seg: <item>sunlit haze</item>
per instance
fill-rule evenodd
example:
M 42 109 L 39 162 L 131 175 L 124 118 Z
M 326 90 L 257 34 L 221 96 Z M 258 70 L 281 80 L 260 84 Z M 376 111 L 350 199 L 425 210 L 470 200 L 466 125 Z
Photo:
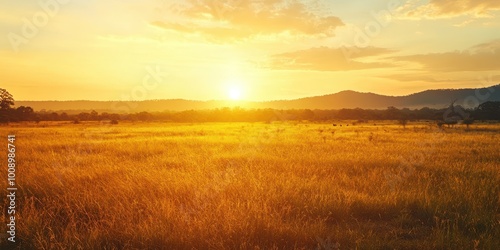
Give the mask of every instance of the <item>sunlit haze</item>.
M 99 1 L 95 0 L 43 1 L 5 1 L 1 2 L 0 27 L 2 35 L 0 42 L 0 87 L 8 89 L 17 100 L 128 100 L 165 99 L 218 100 L 263 100 L 291 99 L 335 93 L 344 90 L 352 90 L 392 95 L 401 95 L 429 89 L 479 87 L 499 83 L 500 76 L 500 0 L 464 0 L 397 1 L 281 0 L 272 1 L 152 0 L 139 1 L 121 0 Z
M 231 87 L 229 90 L 228 96 L 233 100 L 239 100 L 241 98 L 242 94 L 241 89 L 238 87 Z

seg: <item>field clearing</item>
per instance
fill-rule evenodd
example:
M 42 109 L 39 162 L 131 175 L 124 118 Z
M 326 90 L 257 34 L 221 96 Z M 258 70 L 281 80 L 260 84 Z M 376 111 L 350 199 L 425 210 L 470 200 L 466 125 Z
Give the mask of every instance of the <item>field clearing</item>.
M 327 124 L 278 122 L 274 123 L 213 123 L 191 124 L 156 123 L 124 123 L 116 125 L 48 123 L 44 125 L 24 124 L 0 127 L 6 144 L 8 134 L 16 134 L 18 184 L 20 188 L 17 235 L 21 249 L 498 249 L 500 241 L 500 125 L 488 124 L 472 125 L 470 131 L 462 127 L 439 129 L 434 125 L 410 124 L 405 128 L 387 123 L 334 126 Z M 2 167 L 0 174 L 6 180 L 7 168 Z M 4 208 L 9 201 L 3 196 Z M 6 162 L 6 151 L 0 160 Z M 2 218 L 8 218 L 4 209 Z

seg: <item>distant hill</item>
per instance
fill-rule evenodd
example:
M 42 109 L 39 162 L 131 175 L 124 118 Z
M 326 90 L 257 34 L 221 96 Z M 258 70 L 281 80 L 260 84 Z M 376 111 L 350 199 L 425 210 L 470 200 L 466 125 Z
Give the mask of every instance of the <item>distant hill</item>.
M 455 99 L 457 104 L 467 108 L 473 108 L 486 101 L 500 101 L 500 84 L 486 88 L 472 89 L 450 89 L 428 90 L 405 96 L 389 96 L 370 93 L 363 93 L 352 91 L 343 91 L 338 93 L 323 96 L 303 98 L 295 100 L 266 102 L 267 106 L 277 107 L 289 109 L 307 108 L 312 109 L 331 109 L 352 108 L 375 109 L 384 109 L 390 106 L 401 108 L 421 108 L 425 107 L 436 108 L 443 108 L 449 106 Z M 475 99 L 480 103 L 474 103 Z M 483 97 L 489 95 L 487 99 Z
M 286 100 L 262 102 L 241 102 L 219 101 L 195 101 L 178 99 L 174 100 L 154 100 L 127 102 L 125 101 L 16 101 L 16 106 L 30 106 L 36 111 L 44 110 L 48 111 L 67 112 L 68 114 L 94 110 L 100 113 L 104 112 L 115 113 L 132 113 L 145 111 L 149 112 L 176 111 L 206 109 L 210 109 L 239 106 L 243 108 L 262 108 L 285 109 L 333 109 L 352 108 L 375 109 L 384 109 L 390 106 L 401 108 L 410 108 L 412 109 L 426 107 L 435 108 L 443 108 L 449 106 L 451 102 L 456 100 L 456 104 L 469 108 L 474 107 L 486 101 L 500 101 L 500 84 L 485 88 L 473 89 L 450 89 L 428 90 L 405 96 L 389 96 L 370 93 L 363 93 L 352 91 L 344 91 L 334 94 L 290 100 Z

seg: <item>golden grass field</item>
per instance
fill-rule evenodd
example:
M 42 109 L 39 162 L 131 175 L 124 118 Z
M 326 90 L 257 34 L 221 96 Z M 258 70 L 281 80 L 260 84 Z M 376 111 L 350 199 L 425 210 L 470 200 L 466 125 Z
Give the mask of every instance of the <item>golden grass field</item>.
M 0 131 L 7 145 L 7 134 L 16 134 L 19 198 L 17 237 L 20 249 L 499 249 L 500 240 L 500 125 L 486 124 L 472 125 L 469 131 L 461 126 L 440 130 L 433 124 L 409 124 L 405 129 L 398 125 L 370 123 L 346 126 L 347 122 L 336 122 L 343 127 L 326 124 L 277 122 L 273 123 L 215 123 L 193 124 L 151 123 L 123 123 L 111 126 L 94 123 L 75 124 L 63 123 L 20 124 L 0 127 Z M 6 167 L 1 168 L 1 179 L 7 179 Z M 6 148 L 0 159 L 6 163 L 7 153 Z M 8 202 L 3 195 L 4 207 Z M 1 246 L 7 245 L 4 238 Z

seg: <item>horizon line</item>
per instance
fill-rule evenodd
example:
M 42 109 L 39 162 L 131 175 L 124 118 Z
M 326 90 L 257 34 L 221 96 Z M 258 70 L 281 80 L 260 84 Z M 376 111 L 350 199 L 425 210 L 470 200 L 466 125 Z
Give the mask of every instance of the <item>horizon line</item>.
M 353 92 L 361 94 L 372 94 L 389 97 L 405 97 L 424 92 L 429 91 L 456 90 L 464 90 L 485 89 L 500 86 L 500 83 L 498 83 L 493 85 L 485 87 L 477 88 L 451 88 L 429 89 L 424 90 L 405 95 L 389 95 L 371 92 L 367 92 L 352 90 L 344 90 L 333 93 L 321 95 L 308 96 L 296 98 L 286 99 L 262 100 L 261 101 L 251 100 L 230 100 L 218 99 L 200 100 L 179 98 L 161 99 L 155 99 L 133 100 L 93 100 L 89 99 L 85 100 L 84 99 L 76 100 L 78 99 L 58 100 L 15 100 L 15 102 L 134 102 L 157 101 L 178 101 L 201 102 L 219 102 L 242 103 L 263 103 L 270 102 L 289 101 L 300 100 L 310 98 L 321 97 L 338 94 L 345 92 Z

